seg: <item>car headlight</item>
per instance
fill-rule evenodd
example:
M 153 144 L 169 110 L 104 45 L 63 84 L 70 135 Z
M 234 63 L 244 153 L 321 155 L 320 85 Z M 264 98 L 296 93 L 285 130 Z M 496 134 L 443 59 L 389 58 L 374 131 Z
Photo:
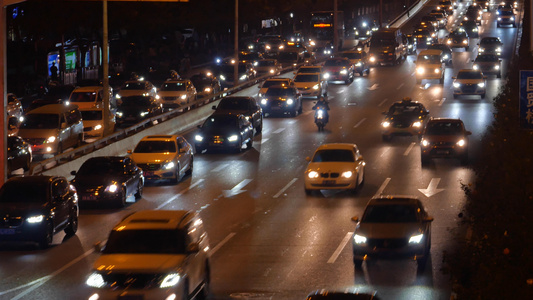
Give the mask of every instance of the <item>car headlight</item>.
M 294 103 L 293 99 L 287 99 L 286 101 L 288 105 L 292 105 Z
M 408 49 L 412 49 L 413 47 L 414 46 L 410 44 L 409 46 L 408 44 Z
M 497 47 L 496 50 L 496 52 L 501 52 L 502 51 L 501 47 Z
M 119 111 L 117 111 L 116 114 L 116 116 L 121 117 L 123 116 L 123 112 Z
M 105 192 L 114 193 L 118 190 L 118 187 L 116 183 L 112 183 L 114 184 L 109 185 L 105 188 Z
M 501 17 L 499 17 L 498 16 L 497 21 L 501 21 Z
M 367 242 L 367 238 L 364 236 L 357 234 L 354 235 L 354 240 L 355 244 L 365 244 Z
M 348 72 L 346 69 L 342 69 L 340 72 L 340 74 L 346 75 Z
M 351 171 L 345 171 L 347 172 L 343 172 L 341 175 L 341 177 L 346 178 L 351 178 L 353 176 L 353 172 Z
M 412 126 L 418 128 L 419 128 L 423 125 L 422 124 L 420 121 L 417 121 L 413 123 Z
M 476 32 L 478 32 L 478 30 L 479 29 L 475 28 L 471 31 Z
M 314 41 L 310 41 L 310 44 L 311 46 L 315 46 L 316 45 Z
M 211 88 L 210 87 L 206 87 L 204 90 L 204 92 L 209 93 L 211 92 Z
M 474 70 L 478 70 L 479 68 L 480 67 L 476 64 L 474 64 L 473 67 Z
M 458 146 L 463 147 L 466 145 L 466 141 L 463 139 L 460 140 L 456 143 Z
M 415 244 L 419 244 L 422 240 L 424 235 L 422 234 L 416 234 L 418 235 L 411 236 L 409 240 L 409 244 L 413 243 Z
M 446 53 L 443 57 L 444 59 L 448 59 L 449 57 Z
M 220 77 L 220 80 L 225 81 L 226 79 L 227 78 L 223 75 L 218 76 Z
M 175 286 L 180 281 L 181 277 L 179 273 L 172 273 L 165 276 L 160 285 L 160 288 L 166 288 Z
M 454 88 L 458 88 L 462 85 L 460 83 L 456 82 L 454 82 L 453 85 Z
M 324 76 L 325 79 L 327 79 L 331 76 L 330 75 L 329 73 L 325 73 Z
M 315 171 L 310 171 L 308 174 L 308 178 L 314 179 L 312 178 L 317 178 L 319 177 L 319 173 Z
M 318 84 L 316 84 L 312 87 L 314 90 L 318 90 L 320 87 L 320 85 Z
M 120 94 L 116 94 L 115 98 L 118 99 L 122 98 L 121 97 L 121 95 Z
M 427 37 L 427 41 L 432 41 L 432 37 Z
M 513 21 L 516 19 L 513 17 L 511 17 L 510 20 Z
M 499 65 L 495 65 L 494 68 L 495 70 L 499 70 L 500 68 L 500 66 Z
M 201 142 L 203 141 L 203 136 L 199 135 L 196 135 L 195 138 L 196 141 Z
M 175 167 L 175 163 L 172 161 L 169 162 L 164 164 L 162 168 L 165 170 L 173 169 Z
M 385 121 L 382 123 L 382 127 L 387 128 L 391 125 L 390 122 L 386 121 Z
M 468 42 L 468 40 L 466 38 L 464 41 L 463 39 L 463 44 L 467 44 Z
M 184 100 L 187 98 L 187 95 L 183 94 L 185 95 L 181 95 L 180 97 L 183 101 Z
M 228 137 L 228 141 L 233 142 L 237 141 L 238 140 L 238 136 L 236 135 L 232 135 Z
M 377 59 L 373 56 L 372 56 L 369 58 L 370 62 L 375 62 L 376 60 Z
M 32 216 L 27 218 L 26 221 L 29 223 L 41 223 L 44 219 L 45 216 L 43 215 L 35 215 L 37 216 Z
M 55 136 L 51 136 L 47 138 L 46 142 L 49 143 L 53 143 L 56 139 L 56 137 Z
M 270 69 L 269 72 L 269 73 L 274 74 L 275 72 L 275 70 L 274 69 Z
M 245 75 L 243 75 L 238 79 L 242 81 L 245 80 L 246 80 L 247 76 Z
M 148 112 L 142 112 L 141 111 L 140 116 L 143 117 L 149 114 Z
M 434 70 L 435 71 L 433 72 L 438 74 L 440 71 L 440 69 L 439 68 L 435 68 Z
M 99 124 L 95 126 L 94 125 L 93 130 L 98 130 L 102 128 L 102 125 Z
M 423 67 L 420 67 L 416 68 L 416 70 L 417 74 L 421 74 L 420 75 L 424 74 L 425 71 Z
M 481 88 L 485 87 L 485 83 L 483 82 L 476 84 L 479 85 L 477 86 Z
M 86 281 L 86 284 L 91 287 L 97 288 L 101 288 L 105 286 L 105 281 L 102 275 L 98 273 L 92 273 L 88 278 Z
M 421 140 L 421 145 L 424 147 L 428 147 L 430 144 L 428 140 L 424 139 Z
M 261 100 L 261 104 L 264 105 L 266 105 L 268 101 L 269 100 L 265 98 Z
M 452 42 L 452 40 L 448 39 L 447 42 L 447 44 L 451 44 Z
M 478 53 L 482 53 L 486 50 L 484 48 L 480 47 L 478 51 L 480 52 Z

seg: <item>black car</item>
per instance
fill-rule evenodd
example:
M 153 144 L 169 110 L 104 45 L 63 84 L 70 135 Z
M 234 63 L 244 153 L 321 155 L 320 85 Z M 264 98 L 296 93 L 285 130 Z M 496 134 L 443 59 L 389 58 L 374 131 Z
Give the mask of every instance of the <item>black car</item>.
M 470 38 L 478 38 L 479 36 L 479 31 L 478 24 L 473 20 L 465 20 L 459 25 L 464 28 Z
M 233 87 L 235 85 L 234 74 L 234 69 L 235 67 L 234 63 L 229 62 L 225 62 L 217 66 L 215 73 L 219 79 L 222 87 L 225 88 Z M 247 81 L 256 77 L 256 72 L 254 68 L 252 63 L 248 62 L 239 62 L 238 67 L 238 77 L 237 84 L 245 83 Z
M 407 46 L 407 50 L 408 54 L 416 54 L 417 52 L 417 40 L 415 35 L 413 34 L 406 34 Z
M 420 136 L 429 116 L 429 112 L 421 102 L 413 101 L 409 98 L 393 103 L 388 111 L 382 113 L 386 116 L 385 117 L 382 123 L 382 139 L 385 141 L 390 141 L 393 135 L 403 135 Z
M 197 91 L 197 97 L 200 98 L 219 93 L 221 90 L 221 86 L 220 82 L 216 76 L 214 76 L 210 73 L 200 73 L 189 77 Z
M 446 39 L 446 44 L 452 48 L 464 48 L 466 52 L 467 51 L 469 50 L 469 37 L 467 32 L 461 27 L 459 27 L 448 35 Z
M 442 61 L 446 63 L 447 65 L 451 65 L 452 63 L 452 50 L 448 45 L 444 44 L 436 43 L 434 43 L 430 45 L 429 44 L 427 49 L 429 50 L 433 49 L 442 51 Z
M 143 172 L 135 163 L 131 158 L 119 156 L 103 156 L 89 158 L 82 164 L 78 171 L 73 171 L 70 173 L 76 177 L 71 181 L 78 193 L 80 204 L 110 204 L 113 206 L 123 207 L 126 203 L 127 197 L 134 195 L 135 199 L 140 199 L 142 195 L 144 184 Z
M 41 248 L 48 248 L 52 243 L 54 234 L 64 230 L 68 236 L 74 235 L 78 227 L 78 197 L 75 189 L 64 176 L 27 176 L 25 177 L 15 177 L 8 180 L 0 189 L 0 219 L 4 220 L 0 224 L 0 242 L 37 242 Z
M 253 144 L 253 125 L 248 121 L 244 115 L 225 113 L 215 113 L 207 118 L 202 125 L 198 125 L 199 131 L 195 136 L 195 144 L 196 152 L 200 153 L 206 150 L 217 149 L 229 149 L 240 152 L 245 145 L 247 149 L 251 149 Z
M 471 132 L 466 130 L 464 124 L 460 119 L 438 118 L 433 118 L 428 121 L 421 138 L 421 159 L 422 165 L 427 165 L 430 159 L 435 157 L 440 158 L 460 158 L 461 164 L 466 165 L 468 162 L 468 136 L 472 134 Z
M 241 114 L 245 116 L 252 124 L 257 134 L 262 131 L 263 123 L 263 114 L 261 106 L 257 102 L 254 97 L 236 96 L 232 96 L 230 97 L 226 97 L 220 100 L 218 106 L 211 106 L 215 111 L 219 113 L 226 113 Z
M 464 20 L 472 20 L 476 22 L 480 26 L 483 14 L 483 13 L 482 9 L 478 6 L 469 6 L 466 11 L 464 15 Z
M 24 141 L 21 137 L 17 136 L 7 136 L 7 169 L 8 175 L 12 173 L 12 171 L 22 168 L 25 171 L 29 171 L 32 160 L 32 156 L 31 145 Z
M 432 36 L 432 34 L 428 29 L 418 28 L 412 34 L 414 37 L 418 48 L 427 48 L 428 44 L 429 45 L 433 43 L 437 40 Z
M 128 97 L 121 97 L 122 103 L 117 109 L 116 116 L 116 126 L 119 127 L 127 125 L 131 125 L 136 124 L 146 119 L 153 117 L 162 113 L 162 105 L 152 96 L 126 96 Z
M 265 113 L 270 115 L 278 113 L 280 114 L 289 113 L 291 117 L 295 117 L 299 112 L 301 114 L 303 109 L 302 106 L 302 96 L 296 87 L 278 86 L 269 87 L 269 88 L 261 100 L 260 104 L 262 108 Z
M 501 78 L 502 74 L 501 73 L 501 59 L 499 59 L 497 55 L 489 53 L 485 54 L 481 53 L 482 54 L 478 54 L 475 60 L 472 60 L 473 64 L 473 70 L 481 70 L 484 76 L 494 74 L 497 78 Z

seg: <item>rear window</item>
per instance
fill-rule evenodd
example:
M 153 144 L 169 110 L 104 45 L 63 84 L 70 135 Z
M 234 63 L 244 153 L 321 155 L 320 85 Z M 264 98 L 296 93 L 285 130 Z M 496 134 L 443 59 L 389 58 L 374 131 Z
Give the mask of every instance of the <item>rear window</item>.
M 121 231 L 113 230 L 110 235 L 105 247 L 102 253 L 109 254 L 126 254 L 130 253 L 151 254 L 185 254 L 185 241 L 186 233 L 180 230 L 123 230 Z
M 417 207 L 410 205 L 400 205 L 392 204 L 390 205 L 371 205 L 367 207 L 363 216 L 361 222 L 366 223 L 408 223 L 417 222 Z
M 355 157 L 353 151 L 341 149 L 326 149 L 317 151 L 313 157 L 312 162 L 355 162 Z

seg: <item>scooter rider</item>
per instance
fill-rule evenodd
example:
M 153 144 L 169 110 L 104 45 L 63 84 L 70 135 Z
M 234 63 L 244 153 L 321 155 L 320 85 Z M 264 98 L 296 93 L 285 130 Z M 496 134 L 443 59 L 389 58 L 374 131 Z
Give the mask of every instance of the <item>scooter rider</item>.
M 325 117 L 325 122 L 327 123 L 329 120 L 329 114 L 327 111 L 331 110 L 330 109 L 328 102 L 324 97 L 320 97 L 320 98 L 312 108 L 314 110 L 316 110 L 320 108 L 324 109 Z

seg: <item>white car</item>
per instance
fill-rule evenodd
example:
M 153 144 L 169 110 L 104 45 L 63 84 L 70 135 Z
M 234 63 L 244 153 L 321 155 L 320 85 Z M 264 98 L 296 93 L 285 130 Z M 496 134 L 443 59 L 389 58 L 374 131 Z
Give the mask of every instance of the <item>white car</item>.
M 486 76 L 484 76 L 481 70 L 463 69 L 458 72 L 457 76 L 452 77 L 453 81 L 453 95 L 454 99 L 461 95 L 480 95 L 481 99 L 485 98 L 486 90 Z
M 322 79 L 322 73 L 297 73 L 293 79 L 296 87 L 300 92 L 304 98 L 308 97 L 312 97 L 319 98 L 327 95 L 327 81 Z
M 122 102 L 119 100 L 123 97 L 132 96 L 151 96 L 155 98 L 155 99 L 159 99 L 159 96 L 155 87 L 151 82 L 144 80 L 127 80 L 122 86 L 116 96 L 118 106 Z
M 163 108 L 184 108 L 190 109 L 189 103 L 196 101 L 197 95 L 197 91 L 191 80 L 187 79 L 181 79 L 175 80 L 169 79 L 164 82 L 161 87 L 159 91 L 160 101 L 162 102 Z
M 357 146 L 351 143 L 331 143 L 319 146 L 315 152 L 312 158 L 306 158 L 309 162 L 305 172 L 305 192 L 309 195 L 314 190 L 339 189 L 349 190 L 356 193 L 362 185 L 364 181 L 365 162 Z
M 210 273 L 210 248 L 207 234 L 200 216 L 196 212 L 181 210 L 141 210 L 129 215 L 114 227 L 109 236 L 100 256 L 93 265 L 92 271 L 85 282 L 93 290 L 89 299 L 173 299 L 178 300 L 193 299 L 206 299 L 209 293 Z

